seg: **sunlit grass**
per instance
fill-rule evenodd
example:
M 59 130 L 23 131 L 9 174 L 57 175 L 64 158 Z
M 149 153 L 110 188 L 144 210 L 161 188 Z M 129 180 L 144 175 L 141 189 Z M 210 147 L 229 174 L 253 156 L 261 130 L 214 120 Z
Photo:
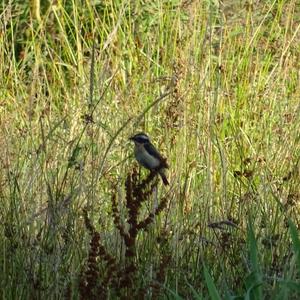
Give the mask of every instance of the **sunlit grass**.
M 0 152 L 1 242 L 1 294 L 4 299 L 35 298 L 80 298 L 80 282 L 91 251 L 91 236 L 84 223 L 83 208 L 102 238 L 101 242 L 120 263 L 124 262 L 124 245 L 114 222 L 112 211 L 111 194 L 117 192 L 122 222 L 127 220 L 124 207 L 124 182 L 134 163 L 128 136 L 138 131 L 146 131 L 168 160 L 171 167 L 169 171 L 170 191 L 160 185 L 150 201 L 144 204 L 142 212 L 146 215 L 155 208 L 155 199 L 168 196 L 168 205 L 147 231 L 139 232 L 135 259 L 139 267 L 135 283 L 137 287 L 147 287 L 144 297 L 153 298 L 159 289 L 159 297 L 212 299 L 239 297 L 282 299 L 294 299 L 299 293 L 299 156 L 299 125 L 300 11 L 296 1 L 270 1 L 242 4 L 231 1 L 158 1 L 99 1 L 80 3 L 76 1 L 46 3 L 32 0 L 31 7 L 18 1 L 1 5 L 0 97 L 1 146 Z M 162 259 L 170 256 L 162 275 L 154 277 Z M 109 271 L 99 257 L 98 266 L 103 273 Z M 112 291 L 107 291 L 111 298 L 115 296 Z M 93 44 L 96 49 L 92 60 Z

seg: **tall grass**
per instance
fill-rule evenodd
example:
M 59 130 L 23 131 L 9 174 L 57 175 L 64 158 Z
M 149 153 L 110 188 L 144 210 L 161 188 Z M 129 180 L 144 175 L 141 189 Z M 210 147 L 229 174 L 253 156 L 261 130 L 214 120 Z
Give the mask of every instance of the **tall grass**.
M 0 191 L 1 203 L 0 250 L 1 254 L 0 291 L 2 299 L 82 299 L 86 296 L 97 298 L 97 291 L 106 297 L 170 299 L 296 299 L 299 295 L 299 200 L 300 116 L 299 112 L 300 10 L 297 0 L 252 1 L 241 3 L 234 1 L 78 1 L 44 1 L 32 0 L 30 4 L 19 1 L 2 1 L 0 39 L 0 142 Z M 168 160 L 170 189 L 157 184 L 143 199 L 138 209 L 138 219 L 131 223 L 125 199 L 130 199 L 125 183 L 135 166 L 128 137 L 138 131 L 146 131 Z M 124 281 L 129 249 L 124 236 L 150 215 L 149 224 L 132 236 L 134 247 L 129 279 Z M 148 176 L 144 170 L 140 170 L 137 186 Z M 162 199 L 169 201 L 156 213 Z M 92 287 L 84 296 L 83 288 Z

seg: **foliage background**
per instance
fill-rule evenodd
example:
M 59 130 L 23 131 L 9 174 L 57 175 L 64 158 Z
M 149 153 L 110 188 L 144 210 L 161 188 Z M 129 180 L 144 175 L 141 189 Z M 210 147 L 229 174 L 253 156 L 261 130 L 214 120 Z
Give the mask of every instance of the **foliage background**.
M 124 200 L 124 181 L 133 164 L 128 136 L 138 131 L 146 131 L 170 163 L 169 177 L 171 184 L 169 192 L 159 185 L 157 198 L 168 196 L 168 206 L 152 225 L 150 230 L 139 235 L 138 253 L 140 281 L 137 285 L 152 279 L 152 270 L 157 265 L 164 250 L 157 241 L 163 235 L 172 258 L 166 267 L 166 274 L 159 284 L 161 298 L 249 298 L 295 299 L 299 293 L 299 178 L 299 131 L 300 8 L 296 0 L 254 1 L 162 1 L 35 1 L 28 3 L 20 1 L 1 1 L 0 96 L 1 147 L 0 151 L 1 243 L 1 296 L 5 299 L 80 297 L 80 275 L 88 257 L 90 236 L 81 215 L 84 207 L 110 253 L 122 261 L 121 244 L 111 213 L 111 194 L 117 192 L 120 208 Z M 155 203 L 148 201 L 143 212 L 151 211 Z M 150 288 L 145 297 L 154 298 Z

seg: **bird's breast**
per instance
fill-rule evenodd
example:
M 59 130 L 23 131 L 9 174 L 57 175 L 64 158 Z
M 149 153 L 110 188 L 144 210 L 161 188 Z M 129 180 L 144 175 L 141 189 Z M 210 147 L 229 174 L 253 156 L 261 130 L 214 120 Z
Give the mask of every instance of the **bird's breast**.
M 160 161 L 156 158 L 148 153 L 145 149 L 143 145 L 137 145 L 136 144 L 134 153 L 137 160 L 141 165 L 150 170 L 159 167 L 160 163 Z

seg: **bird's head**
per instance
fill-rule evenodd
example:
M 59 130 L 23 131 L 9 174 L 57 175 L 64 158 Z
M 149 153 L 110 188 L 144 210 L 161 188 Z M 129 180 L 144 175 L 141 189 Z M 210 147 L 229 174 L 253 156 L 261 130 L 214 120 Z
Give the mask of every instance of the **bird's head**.
M 142 144 L 149 143 L 150 141 L 150 140 L 147 134 L 146 134 L 142 132 L 137 134 L 136 134 L 133 136 L 129 138 L 129 140 L 134 142 L 136 144 Z

